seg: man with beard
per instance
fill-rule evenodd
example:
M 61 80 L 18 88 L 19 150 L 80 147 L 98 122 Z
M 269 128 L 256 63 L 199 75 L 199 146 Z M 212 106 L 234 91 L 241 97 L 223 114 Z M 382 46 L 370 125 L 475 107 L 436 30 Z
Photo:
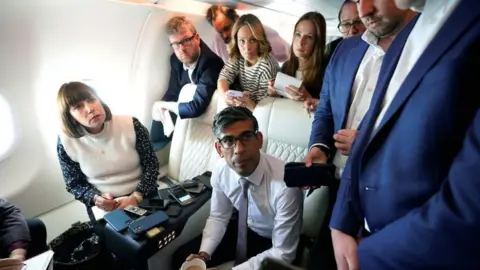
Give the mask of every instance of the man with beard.
M 476 0 L 394 0 L 399 8 L 413 8 L 422 12 L 406 41 L 399 39 L 403 32 L 393 42 L 385 58 L 369 111 L 363 121 L 360 133 L 356 140 L 342 179 L 331 223 L 333 243 L 339 269 L 363 269 L 414 270 L 433 269 L 440 270 L 455 269 L 470 270 L 479 269 L 480 261 L 480 229 L 480 82 L 476 76 L 480 60 L 480 2 Z M 379 6 L 380 1 L 360 0 L 358 4 L 359 10 L 365 11 Z M 356 238 L 358 230 L 362 225 L 368 232 L 360 242 Z
M 409 36 L 396 37 L 401 32 L 408 33 L 413 26 L 417 13 L 410 10 L 401 10 L 396 7 L 394 0 L 379 0 L 369 6 L 357 4 L 359 15 L 367 29 L 363 35 L 350 37 L 341 42 L 332 57 L 325 73 L 319 104 L 315 113 L 309 144 L 310 150 L 304 160 L 307 166 L 311 166 L 312 162 L 319 163 L 326 163 L 330 156 L 336 168 L 336 178 L 340 179 L 349 156 L 352 143 L 358 133 L 363 131 L 359 128 L 362 120 L 369 108 L 384 58 L 385 53 L 394 39 L 401 38 L 405 40 Z M 334 265 L 330 231 L 327 224 L 325 224 L 315 244 L 310 261 L 310 269 L 315 269 L 315 262 L 318 262 L 318 256 L 325 256 L 325 264 Z M 335 202 L 337 186 L 330 186 L 330 205 Z
M 233 26 L 239 17 L 235 9 L 229 7 L 218 5 L 212 5 L 207 11 L 206 18 L 218 34 L 214 36 L 213 51 L 218 55 L 226 62 L 228 61 L 227 45 L 231 39 L 231 34 Z M 275 30 L 265 25 L 263 25 L 266 34 L 272 48 L 271 54 L 279 63 L 286 62 L 289 58 L 289 51 L 290 47 L 288 43 L 283 39 L 279 35 Z
M 191 22 L 183 16 L 172 17 L 167 23 L 166 30 L 170 44 L 174 52 L 170 58 L 171 73 L 168 88 L 162 100 L 154 103 L 153 110 L 153 116 L 154 120 L 160 121 L 164 120 L 163 113 L 167 110 L 176 114 L 181 118 L 196 118 L 203 114 L 207 108 L 216 89 L 218 77 L 223 65 L 222 59 L 212 52 L 209 48 L 200 38 L 195 28 Z M 192 100 L 188 102 L 178 102 L 180 92 L 187 84 L 191 85 L 196 89 Z

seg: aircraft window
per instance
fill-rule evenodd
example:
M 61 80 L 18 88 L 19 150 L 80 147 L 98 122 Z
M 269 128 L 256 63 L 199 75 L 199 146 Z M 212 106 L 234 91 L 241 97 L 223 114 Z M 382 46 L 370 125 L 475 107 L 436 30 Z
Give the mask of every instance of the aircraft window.
M 0 161 L 8 157 L 13 146 L 15 138 L 15 134 L 13 117 L 12 113 L 11 108 L 4 96 L 3 97 L 0 92 L 0 123 L 2 130 L 0 133 Z

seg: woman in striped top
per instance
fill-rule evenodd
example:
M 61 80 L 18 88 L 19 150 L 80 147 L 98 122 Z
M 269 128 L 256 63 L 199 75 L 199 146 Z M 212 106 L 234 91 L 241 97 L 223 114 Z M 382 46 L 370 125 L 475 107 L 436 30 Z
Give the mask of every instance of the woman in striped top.
M 228 105 L 233 106 L 244 106 L 252 110 L 260 100 L 268 96 L 268 81 L 274 79 L 279 68 L 278 63 L 270 54 L 271 46 L 267 38 L 262 24 L 258 18 L 251 14 L 245 14 L 238 19 L 233 27 L 232 34 L 232 38 L 228 46 L 229 56 L 229 60 L 223 68 L 220 74 L 218 82 L 218 89 L 223 93 Z M 237 98 L 227 96 L 227 92 L 236 79 L 238 79 L 239 85 L 237 90 L 242 91 L 245 96 Z

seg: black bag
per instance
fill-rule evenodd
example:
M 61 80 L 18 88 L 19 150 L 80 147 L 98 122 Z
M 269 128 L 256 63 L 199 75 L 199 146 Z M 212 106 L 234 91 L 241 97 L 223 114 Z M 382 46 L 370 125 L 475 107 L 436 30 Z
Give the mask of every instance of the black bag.
M 94 230 L 90 222 L 84 222 L 71 225 L 73 226 L 49 243 L 49 248 L 55 252 L 53 258 L 53 266 L 55 270 L 86 270 L 105 269 L 105 264 L 113 260 L 106 250 Z

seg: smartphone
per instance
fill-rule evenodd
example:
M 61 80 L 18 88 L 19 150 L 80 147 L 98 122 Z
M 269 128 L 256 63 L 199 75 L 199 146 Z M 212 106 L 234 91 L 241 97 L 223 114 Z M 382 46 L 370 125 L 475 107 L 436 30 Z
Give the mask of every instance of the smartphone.
M 238 97 L 243 97 L 243 92 L 235 90 L 228 90 L 227 95 L 230 97 L 235 97 L 240 98 Z
M 178 186 L 168 188 L 168 191 L 170 194 L 179 204 L 184 206 L 192 203 L 195 201 L 193 197 L 183 188 L 179 185 L 176 185 Z
M 106 214 L 104 217 L 105 221 L 111 225 L 114 229 L 115 231 L 120 232 L 124 231 L 129 225 L 133 221 L 124 211 L 120 209 L 118 209 Z
M 202 193 L 205 189 L 206 188 L 204 184 L 199 182 L 197 186 L 185 188 L 186 191 L 190 193 L 198 194 Z
M 304 162 L 290 162 L 285 165 L 285 169 L 284 180 L 288 188 L 289 187 L 295 187 L 318 186 L 329 186 L 335 181 L 335 166 L 331 164 L 321 164 L 313 163 L 311 167 L 306 167 Z

